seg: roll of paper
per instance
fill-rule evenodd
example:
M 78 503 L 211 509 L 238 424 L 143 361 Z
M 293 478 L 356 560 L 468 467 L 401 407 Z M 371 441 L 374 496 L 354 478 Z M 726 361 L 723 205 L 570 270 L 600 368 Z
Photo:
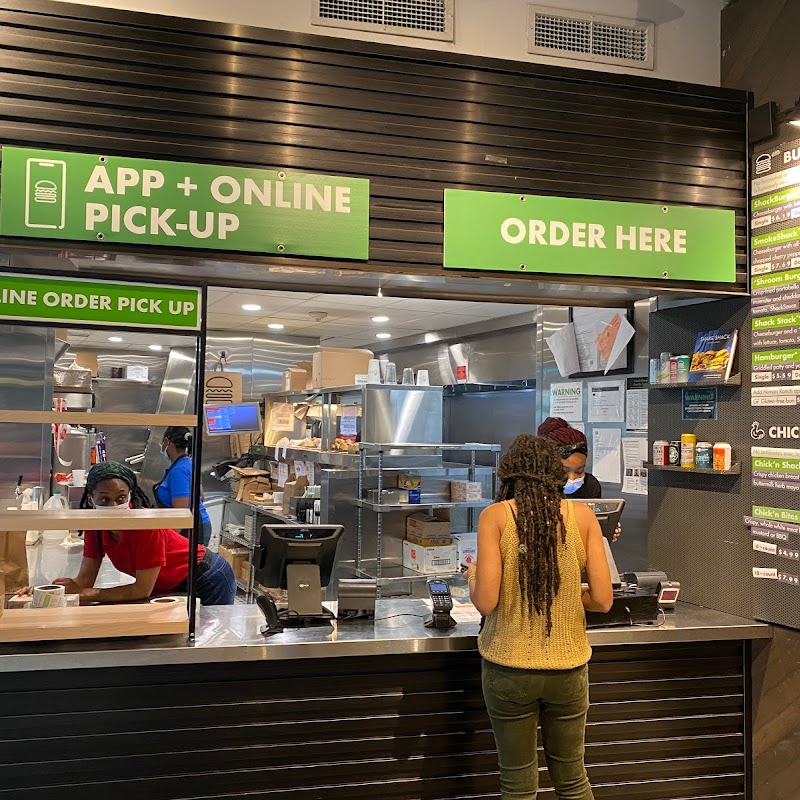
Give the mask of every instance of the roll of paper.
M 69 595 L 65 595 L 65 607 L 80 607 L 80 594 L 71 594 Z
M 33 596 L 32 607 L 36 608 L 61 607 L 65 607 L 65 587 L 57 585 L 46 585 L 34 587 Z
M 150 604 L 163 605 L 171 605 L 176 603 L 185 602 L 185 598 L 175 597 L 160 597 L 149 600 Z

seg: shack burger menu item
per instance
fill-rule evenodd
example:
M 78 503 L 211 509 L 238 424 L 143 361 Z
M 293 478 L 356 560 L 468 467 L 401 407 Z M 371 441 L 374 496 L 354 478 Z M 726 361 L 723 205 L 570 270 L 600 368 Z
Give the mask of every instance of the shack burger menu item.
M 720 383 L 728 380 L 731 374 L 738 335 L 738 330 L 715 330 L 702 332 L 698 335 L 691 361 L 689 373 L 689 382 Z

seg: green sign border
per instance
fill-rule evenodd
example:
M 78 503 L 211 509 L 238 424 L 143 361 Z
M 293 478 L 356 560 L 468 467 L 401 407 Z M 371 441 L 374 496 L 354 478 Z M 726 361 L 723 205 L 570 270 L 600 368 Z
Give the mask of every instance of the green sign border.
M 0 276 L 0 322 L 31 322 L 49 325 L 60 325 L 168 331 L 175 333 L 197 334 L 201 330 L 202 312 L 202 291 L 196 287 L 92 279 L 2 272 Z M 109 297 L 109 309 L 93 309 L 87 306 L 80 308 L 69 307 L 72 313 L 64 314 L 60 303 L 47 304 L 45 300 L 47 293 L 78 292 L 85 298 L 89 297 L 87 289 L 96 297 Z M 5 298 L 5 290 L 14 290 L 19 294 L 24 292 L 30 299 L 30 292 L 36 291 L 36 300 L 30 314 L 25 314 L 26 306 L 19 303 L 9 304 Z M 128 308 L 126 304 L 137 300 L 146 302 L 152 309 L 152 302 L 161 301 L 166 307 L 159 306 L 158 320 L 146 321 L 149 312 Z M 175 324 L 176 314 L 170 307 L 170 302 L 179 304 L 194 302 L 194 307 L 186 324 Z M 191 310 L 180 304 L 177 311 Z M 102 318 L 91 318 L 91 314 L 106 315 Z

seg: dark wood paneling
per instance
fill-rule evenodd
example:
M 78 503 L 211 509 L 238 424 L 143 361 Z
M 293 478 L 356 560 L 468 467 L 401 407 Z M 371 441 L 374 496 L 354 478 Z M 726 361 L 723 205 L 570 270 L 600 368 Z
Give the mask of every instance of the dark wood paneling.
M 739 290 L 745 289 L 746 94 L 705 87 L 396 47 L 31 0 L 0 1 L 0 143 L 206 162 L 264 166 L 367 177 L 371 180 L 371 270 L 437 273 L 442 271 L 443 189 L 449 187 L 730 208 L 737 211 Z M 286 263 L 319 265 L 319 259 L 286 259 Z
M 477 653 L 446 654 L 249 664 L 226 664 L 5 675 L 0 690 L 0 800 L 25 800 L 42 793 L 68 799 L 108 796 L 120 800 L 187 800 L 191 798 L 259 798 L 347 800 L 380 797 L 386 800 L 456 800 L 470 796 L 497 797 L 496 753 L 481 694 Z M 743 799 L 746 729 L 742 642 L 598 648 L 590 669 L 592 704 L 587 731 L 587 763 L 597 799 L 620 797 L 620 783 L 636 800 L 686 800 L 704 797 Z M 542 766 L 542 798 L 554 797 Z

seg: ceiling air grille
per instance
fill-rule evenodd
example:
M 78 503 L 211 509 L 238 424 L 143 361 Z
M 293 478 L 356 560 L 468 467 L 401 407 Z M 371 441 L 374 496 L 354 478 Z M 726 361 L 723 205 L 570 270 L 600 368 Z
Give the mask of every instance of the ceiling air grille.
M 654 69 L 654 45 L 655 27 L 653 23 L 636 20 L 622 19 L 572 12 L 532 5 L 530 9 L 529 42 L 528 50 L 532 53 L 627 66 L 642 69 Z
M 319 25 L 444 40 L 453 41 L 453 0 L 314 0 L 313 23 Z

